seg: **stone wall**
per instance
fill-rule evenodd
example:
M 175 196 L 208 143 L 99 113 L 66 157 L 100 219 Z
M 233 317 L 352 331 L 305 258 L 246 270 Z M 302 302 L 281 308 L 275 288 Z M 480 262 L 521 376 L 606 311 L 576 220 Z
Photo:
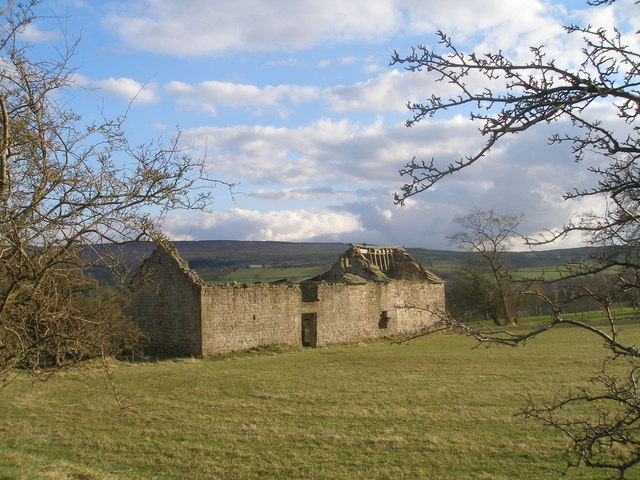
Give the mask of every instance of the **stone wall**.
M 145 352 L 150 354 L 202 356 L 200 332 L 200 295 L 201 285 L 194 273 L 189 271 L 185 264 L 169 250 L 157 248 L 145 262 L 138 276 L 130 309 L 130 313 L 145 336 Z
M 445 311 L 444 284 L 438 284 L 403 282 L 392 282 L 387 285 L 389 302 L 389 308 L 395 310 L 396 323 L 394 333 L 403 334 L 417 333 L 425 327 L 434 323 L 439 320 L 434 311 Z
M 300 307 L 301 299 L 301 291 L 299 285 L 269 285 L 265 284 L 243 285 L 227 284 L 225 285 L 206 285 L 203 291 L 201 307 L 202 311 L 202 331 L 203 355 L 246 349 L 267 344 L 284 344 L 301 345 Z
M 303 313 L 315 313 L 317 320 L 317 346 L 385 336 L 400 333 L 416 333 L 437 320 L 432 311 L 436 309 L 444 310 L 444 288 L 442 284 L 431 284 L 424 282 L 397 281 L 389 283 L 370 283 L 355 285 L 318 283 L 317 302 L 303 302 Z
M 381 291 L 384 285 L 372 283 L 354 285 L 325 283 L 318 283 L 317 301 L 303 303 L 303 313 L 315 313 L 317 321 L 317 346 L 335 343 L 353 341 L 380 336 L 388 332 L 380 332 L 378 324 L 381 312 Z

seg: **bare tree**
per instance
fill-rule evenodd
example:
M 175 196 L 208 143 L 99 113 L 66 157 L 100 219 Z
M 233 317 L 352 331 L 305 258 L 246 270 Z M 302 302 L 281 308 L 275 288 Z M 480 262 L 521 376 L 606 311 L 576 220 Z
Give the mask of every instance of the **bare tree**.
M 521 221 L 521 216 L 503 214 L 498 216 L 493 209 L 485 210 L 475 209 L 464 217 L 459 217 L 454 220 L 463 230 L 447 236 L 450 244 L 466 250 L 477 253 L 481 259 L 481 263 L 487 268 L 495 290 L 495 299 L 498 303 L 505 325 L 512 325 L 517 324 L 517 319 L 513 312 L 510 303 L 512 294 L 512 277 L 503 258 L 503 253 L 510 247 L 510 242 L 517 234 L 516 229 Z M 493 318 L 495 325 L 502 325 L 496 314 Z M 491 298 L 487 298 L 486 304 L 493 303 Z M 486 297 L 493 292 L 489 290 L 485 292 Z
M 406 57 L 394 52 L 392 63 L 403 65 L 410 71 L 428 70 L 437 76 L 437 81 L 446 82 L 456 91 L 449 99 L 433 95 L 424 103 L 411 103 L 407 106 L 413 113 L 406 125 L 411 126 L 444 110 L 471 109 L 471 119 L 479 124 L 484 143 L 479 149 L 452 163 L 440 164 L 434 159 L 426 161 L 413 159 L 400 172 L 409 179 L 395 199 L 399 203 L 432 187 L 444 179 L 470 167 L 506 137 L 561 119 L 568 119 L 574 128 L 550 137 L 551 143 L 570 143 L 577 163 L 589 156 L 602 159 L 600 166 L 588 168 L 596 180 L 594 188 L 585 189 L 575 188 L 564 195 L 565 199 L 601 196 L 608 200 L 604 215 L 581 215 L 536 243 L 550 243 L 575 231 L 587 236 L 592 244 L 604 247 L 589 260 L 571 263 L 561 270 L 563 279 L 581 279 L 602 272 L 609 272 L 614 278 L 600 289 L 592 289 L 587 282 L 573 282 L 560 302 L 533 288 L 529 292 L 545 303 L 552 313 L 550 321 L 524 332 L 472 328 L 445 314 L 444 323 L 462 330 L 483 342 L 517 345 L 560 324 L 573 325 L 598 335 L 616 359 L 625 358 L 632 360 L 625 376 L 602 373 L 595 378 L 595 393 L 586 389 L 554 404 L 540 407 L 530 404 L 523 412 L 563 431 L 571 441 L 569 465 L 582 464 L 611 471 L 616 478 L 625 478 L 630 469 L 640 461 L 640 397 L 637 390 L 637 361 L 640 351 L 634 343 L 621 337 L 612 309 L 613 301 L 621 295 L 638 289 L 640 285 L 639 215 L 640 179 L 637 162 L 640 157 L 638 116 L 640 112 L 640 54 L 626 44 L 620 31 L 572 25 L 565 28 L 567 35 L 582 37 L 582 63 L 576 68 L 564 68 L 540 46 L 531 47 L 531 60 L 515 63 L 502 52 L 479 54 L 460 51 L 449 36 L 439 31 L 439 48 L 417 46 Z M 606 324 L 602 326 L 564 316 L 563 302 L 574 301 L 587 295 L 602 304 Z M 594 117 L 591 108 L 597 102 L 607 102 L 617 113 L 620 124 L 615 126 Z M 592 416 L 580 418 L 573 417 L 572 408 L 585 405 L 592 407 Z M 595 0 L 586 3 L 594 7 L 614 4 L 617 0 Z M 484 78 L 482 84 L 473 83 L 478 76 Z
M 166 146 L 156 143 L 133 147 L 129 143 L 124 125 L 125 117 L 87 124 L 64 104 L 57 103 L 61 93 L 73 86 L 71 62 L 76 44 L 72 43 L 61 49 L 57 58 L 41 59 L 19 38 L 26 26 L 35 19 L 36 0 L 17 3 L 9 2 L 3 10 L 0 25 L 0 387 L 9 380 L 16 367 L 46 378 L 53 368 L 76 363 L 87 358 L 112 354 L 135 339 L 136 334 L 123 312 L 122 293 L 97 288 L 96 282 L 86 275 L 86 269 L 95 264 L 119 270 L 119 258 L 100 244 L 111 243 L 120 244 L 147 239 L 161 239 L 160 226 L 165 213 L 177 209 L 204 209 L 212 202 L 211 188 L 216 182 L 207 178 L 203 160 L 193 158 L 179 146 L 179 133 Z

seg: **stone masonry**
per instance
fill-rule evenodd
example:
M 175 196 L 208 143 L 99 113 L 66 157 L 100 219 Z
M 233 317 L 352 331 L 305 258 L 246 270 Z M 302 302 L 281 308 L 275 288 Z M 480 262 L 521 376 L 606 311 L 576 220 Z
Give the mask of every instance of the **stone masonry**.
M 159 245 L 144 263 L 134 285 L 134 299 L 131 306 L 131 314 L 147 338 L 147 352 L 151 354 L 187 356 L 203 356 L 273 344 L 317 346 L 399 334 L 417 333 L 436 321 L 436 312 L 444 310 L 444 286 L 442 281 L 423 269 L 403 248 L 352 245 L 326 273 L 297 284 L 206 284 L 180 257 L 174 245 Z

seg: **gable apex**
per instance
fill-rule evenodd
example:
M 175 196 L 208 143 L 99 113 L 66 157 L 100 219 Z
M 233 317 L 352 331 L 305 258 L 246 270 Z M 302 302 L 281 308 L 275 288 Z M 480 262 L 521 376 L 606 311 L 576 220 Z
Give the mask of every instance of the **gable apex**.
M 437 276 L 425 270 L 403 247 L 395 246 L 383 246 L 351 243 L 347 250 L 328 271 L 308 281 L 325 281 L 329 283 L 343 283 L 356 284 L 369 282 L 386 283 L 393 281 L 411 281 L 432 283 L 436 284 L 443 283 Z

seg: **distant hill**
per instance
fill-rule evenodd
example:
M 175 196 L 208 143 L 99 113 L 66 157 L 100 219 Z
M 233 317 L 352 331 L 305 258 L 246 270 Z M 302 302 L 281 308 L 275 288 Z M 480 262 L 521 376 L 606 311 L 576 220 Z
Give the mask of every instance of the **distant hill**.
M 292 242 L 208 240 L 206 241 L 182 241 L 174 242 L 183 259 L 207 281 L 238 281 L 243 282 L 268 281 L 283 278 L 295 281 L 314 276 L 329 268 L 333 263 L 349 246 L 345 243 L 308 243 Z M 586 258 L 594 249 L 586 247 L 575 249 L 560 249 L 537 252 L 510 252 L 506 254 L 507 261 L 516 269 L 551 267 L 562 264 L 569 260 Z M 468 252 L 414 248 L 406 248 L 411 255 L 433 273 L 446 278 L 448 273 L 461 269 L 474 255 Z M 116 248 L 130 265 L 138 264 L 155 248 L 149 243 L 120 246 Z M 110 250 L 115 250 L 116 246 L 102 246 Z M 96 272 L 96 276 L 105 278 L 103 274 Z
M 594 247 L 583 247 L 581 248 L 559 249 L 531 252 L 505 252 L 504 257 L 506 262 L 513 270 L 524 269 L 537 269 L 554 267 L 576 260 L 583 260 L 589 257 L 594 251 Z M 461 251 L 435 250 L 416 248 L 409 248 L 408 250 L 414 257 L 418 261 L 438 275 L 446 277 L 446 273 L 460 269 L 474 257 L 473 253 Z
M 348 244 L 336 243 L 304 243 L 265 241 L 234 241 L 212 240 L 210 241 L 182 241 L 174 243 L 182 256 L 188 263 L 198 259 L 215 258 L 224 258 L 232 260 L 238 263 L 290 265 L 311 262 L 315 264 L 333 261 L 348 248 Z

